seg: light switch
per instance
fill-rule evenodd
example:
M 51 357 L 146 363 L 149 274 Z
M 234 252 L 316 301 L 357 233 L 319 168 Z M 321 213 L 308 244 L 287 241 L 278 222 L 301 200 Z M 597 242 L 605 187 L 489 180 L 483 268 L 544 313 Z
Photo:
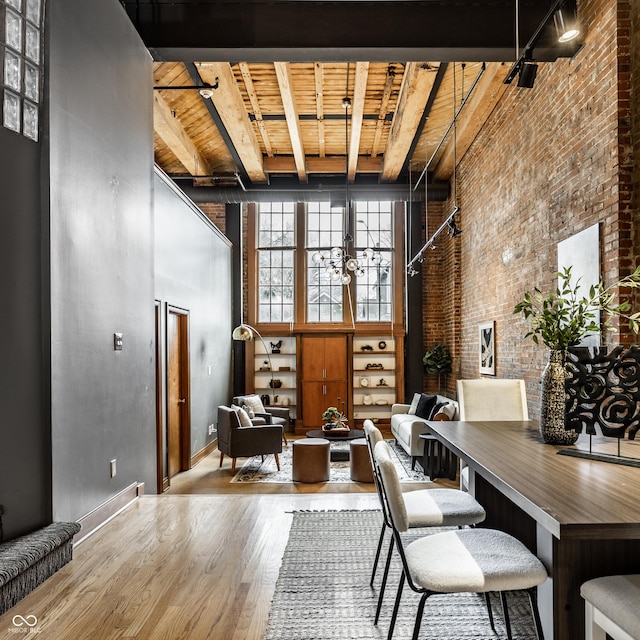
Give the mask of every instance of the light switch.
M 119 351 L 123 349 L 123 333 L 114 333 L 114 350 Z

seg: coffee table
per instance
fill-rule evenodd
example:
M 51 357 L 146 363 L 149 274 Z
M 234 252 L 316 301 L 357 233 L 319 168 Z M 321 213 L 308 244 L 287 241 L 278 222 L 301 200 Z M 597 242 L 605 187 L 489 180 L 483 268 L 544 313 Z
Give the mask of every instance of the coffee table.
M 332 433 L 332 430 L 326 431 L 319 429 L 315 429 L 306 432 L 306 437 L 311 438 L 323 438 L 328 440 L 331 442 L 348 441 L 364 437 L 364 431 L 360 429 L 351 429 L 348 431 L 339 431 Z M 348 461 L 350 456 L 349 449 L 343 450 L 334 450 L 332 449 L 330 453 L 330 460 L 333 462 Z

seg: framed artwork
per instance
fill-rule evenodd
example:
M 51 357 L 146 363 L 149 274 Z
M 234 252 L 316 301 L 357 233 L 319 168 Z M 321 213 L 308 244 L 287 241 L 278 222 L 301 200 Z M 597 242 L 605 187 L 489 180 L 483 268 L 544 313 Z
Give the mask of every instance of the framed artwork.
M 495 375 L 495 322 L 491 321 L 479 324 L 479 370 L 480 374 Z

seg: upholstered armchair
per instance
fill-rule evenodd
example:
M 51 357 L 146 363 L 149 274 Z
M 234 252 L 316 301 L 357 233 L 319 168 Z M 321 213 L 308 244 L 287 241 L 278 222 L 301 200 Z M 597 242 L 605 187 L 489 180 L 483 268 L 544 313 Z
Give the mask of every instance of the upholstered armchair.
M 249 394 L 233 397 L 232 402 L 233 404 L 241 407 L 246 406 L 253 410 L 254 415 L 251 419 L 254 425 L 274 424 L 283 426 L 283 441 L 287 445 L 286 432 L 289 425 L 290 415 L 288 407 L 276 406 L 264 406 L 260 397 L 256 394 Z
M 220 467 L 225 455 L 232 457 L 232 474 L 235 474 L 236 458 L 241 457 L 250 457 L 256 455 L 263 455 L 274 454 L 277 467 L 280 471 L 278 454 L 282 451 L 283 425 L 260 425 L 242 426 L 239 414 L 236 410 L 225 406 L 218 406 L 218 448 L 220 452 Z

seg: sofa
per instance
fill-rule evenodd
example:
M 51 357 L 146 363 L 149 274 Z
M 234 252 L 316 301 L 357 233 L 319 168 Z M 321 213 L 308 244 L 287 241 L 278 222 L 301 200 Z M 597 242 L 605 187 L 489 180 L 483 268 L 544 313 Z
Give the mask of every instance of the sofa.
M 459 420 L 459 407 L 456 401 L 438 394 L 415 394 L 411 404 L 403 404 L 397 403 L 392 405 L 391 426 L 391 432 L 398 445 L 404 449 L 411 459 L 413 469 L 417 459 L 423 457 L 425 440 L 420 438 L 420 434 L 428 433 L 426 426 L 427 420 Z M 424 402 L 424 398 L 433 398 L 435 401 L 427 400 L 421 411 L 418 407 L 421 398 Z M 415 415 L 417 410 L 421 415 Z

